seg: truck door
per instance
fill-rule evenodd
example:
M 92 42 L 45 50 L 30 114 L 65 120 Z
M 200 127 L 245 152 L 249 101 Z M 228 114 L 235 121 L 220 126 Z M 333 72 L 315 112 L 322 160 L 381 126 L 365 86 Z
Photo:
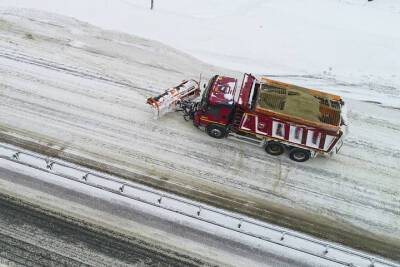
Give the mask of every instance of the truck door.
M 231 117 L 231 115 L 233 110 L 233 106 L 231 105 L 226 105 L 219 104 L 215 105 L 208 105 L 206 109 L 205 114 L 210 122 L 213 122 L 225 126 L 229 124 Z
M 239 105 L 241 109 L 246 110 L 250 108 L 251 100 L 253 96 L 254 92 L 254 87 L 256 83 L 257 80 L 253 75 L 249 74 L 244 74 L 244 76 L 241 87 L 238 101 L 238 105 Z

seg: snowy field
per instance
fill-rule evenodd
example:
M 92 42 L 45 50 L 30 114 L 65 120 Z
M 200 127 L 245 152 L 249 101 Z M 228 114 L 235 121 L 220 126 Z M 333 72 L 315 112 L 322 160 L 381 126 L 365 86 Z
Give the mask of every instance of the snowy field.
M 40 9 L 73 17 L 107 29 L 122 31 L 146 38 L 160 41 L 191 54 L 204 61 L 212 64 L 242 71 L 263 74 L 285 74 L 322 76 L 354 84 L 369 84 L 374 83 L 391 87 L 400 86 L 400 32 L 397 27 L 400 23 L 400 2 L 395 0 L 377 0 L 370 2 L 366 0 L 234 0 L 227 1 L 221 0 L 154 0 L 155 6 L 154 10 L 150 11 L 150 0 L 87 0 L 83 1 L 59 0 L 0 0 L 0 5 L 7 5 Z
M 336 229 L 338 238 L 346 242 L 357 234 L 391 245 L 396 256 L 400 250 L 400 167 L 400 125 L 399 54 L 399 34 L 395 29 L 400 16 L 398 5 L 392 7 L 389 1 L 373 1 L 321 1 L 305 1 L 301 6 L 295 1 L 279 1 L 294 4 L 293 9 L 285 8 L 275 1 L 258 1 L 253 8 L 245 8 L 242 1 L 233 1 L 228 8 L 215 2 L 212 10 L 189 1 L 178 11 L 156 0 L 156 9 L 151 14 L 145 1 L 99 1 L 95 9 L 89 12 L 90 0 L 78 8 L 74 1 L 55 4 L 51 1 L 0 1 L 0 4 L 41 8 L 75 17 L 109 29 L 117 29 L 164 42 L 211 63 L 244 71 L 285 75 L 279 79 L 343 95 L 350 108 L 350 133 L 340 154 L 331 159 L 319 158 L 303 164 L 295 164 L 285 156 L 274 158 L 258 148 L 228 140 L 216 140 L 197 130 L 173 113 L 159 121 L 153 121 L 144 99 L 186 78 L 196 78 L 201 72 L 206 78 L 216 73 L 240 76 L 237 72 L 210 66 L 188 55 L 159 43 L 117 32 L 105 31 L 75 20 L 40 12 L 2 8 L 0 12 L 0 133 L 46 145 L 61 150 L 60 155 L 77 155 L 128 171 L 152 177 L 162 188 L 198 191 L 220 199 L 227 206 L 257 211 L 261 217 L 270 211 L 292 217 L 299 225 L 312 223 L 315 232 L 324 237 L 321 226 Z M 258 46 L 253 39 L 257 36 L 273 37 L 270 43 L 264 40 L 265 46 Z M 273 10 L 266 19 L 257 6 Z M 318 2 L 323 9 L 311 9 L 306 7 Z M 279 24 L 281 17 L 290 18 L 290 22 Z M 253 27 L 264 17 L 262 27 Z M 374 243 L 359 244 L 374 249 Z M 326 16 L 323 24 L 314 22 Z M 243 20 L 236 20 L 244 10 Z M 356 15 L 361 20 L 349 20 Z M 297 16 L 301 18 L 293 29 Z M 339 8 L 333 13 L 331 7 Z M 344 44 L 351 44 L 352 50 Z

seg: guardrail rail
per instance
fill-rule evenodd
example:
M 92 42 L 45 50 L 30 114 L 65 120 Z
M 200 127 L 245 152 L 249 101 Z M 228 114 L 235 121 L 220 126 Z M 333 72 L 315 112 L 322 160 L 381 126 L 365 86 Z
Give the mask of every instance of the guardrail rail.
M 28 151 L 6 144 L 0 144 L 0 158 L 14 162 L 50 173 L 62 178 L 71 180 L 104 190 L 110 192 L 138 201 L 205 222 L 249 236 L 271 243 L 295 250 L 301 253 L 310 255 L 347 266 L 386 267 L 400 267 L 400 265 L 382 258 L 370 255 L 347 247 L 308 236 L 304 234 L 277 226 L 259 221 L 231 212 L 215 208 L 209 206 L 143 186 L 130 181 L 126 181 L 122 179 L 85 168 L 63 161 Z

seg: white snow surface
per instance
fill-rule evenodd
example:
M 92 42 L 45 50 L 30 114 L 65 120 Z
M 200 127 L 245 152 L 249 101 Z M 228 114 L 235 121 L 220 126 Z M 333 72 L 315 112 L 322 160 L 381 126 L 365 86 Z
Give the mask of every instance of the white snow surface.
M 284 156 L 276 158 L 265 154 L 262 149 L 230 140 L 215 140 L 196 129 L 176 114 L 171 114 L 158 121 L 152 120 L 151 111 L 145 103 L 146 98 L 179 83 L 182 79 L 195 78 L 201 73 L 207 78 L 216 73 L 238 76 L 235 72 L 209 65 L 160 43 L 116 32 L 105 31 L 73 19 L 37 11 L 3 8 L 0 12 L 0 132 L 40 143 L 126 170 L 151 176 L 172 187 L 177 185 L 212 194 L 216 193 L 254 205 L 263 205 L 322 223 L 334 221 L 338 228 L 374 235 L 400 246 L 400 170 L 399 166 L 400 148 L 400 90 L 394 86 L 397 80 L 386 75 L 385 62 L 364 63 L 364 67 L 380 69 L 375 74 L 386 79 L 375 81 L 354 71 L 347 73 L 355 79 L 339 82 L 334 73 L 323 74 L 299 68 L 285 60 L 292 57 L 281 55 L 282 70 L 297 74 L 278 79 L 343 95 L 349 108 L 350 131 L 340 154 L 331 159 L 317 158 L 303 164 L 296 164 Z M 61 13 L 68 10 L 104 19 L 104 15 L 96 9 L 108 4 L 111 25 L 123 19 L 125 12 L 139 12 L 154 17 L 154 23 L 161 24 L 157 16 L 175 17 L 181 27 L 191 27 L 189 21 L 197 21 L 206 28 L 206 23 L 215 26 L 215 33 L 220 33 L 216 20 L 225 14 L 235 13 L 233 9 L 241 1 L 235 1 L 221 14 L 222 7 L 215 2 L 210 12 L 187 8 L 188 16 L 178 15 L 160 4 L 154 12 L 146 11 L 144 2 L 114 1 L 128 6 L 117 16 L 112 11 L 119 6 L 99 0 L 90 13 L 86 1 L 78 11 L 75 1 L 61 1 L 54 4 L 50 1 L 38 1 L 36 6 Z M 385 39 L 382 58 L 393 58 L 392 72 L 397 69 L 396 50 L 390 54 L 390 47 L 398 41 L 383 38 L 390 27 L 382 27 L 383 34 L 376 37 L 378 43 Z M 321 1 L 322 3 L 371 12 L 370 6 L 356 1 Z M 373 3 L 377 13 L 382 12 L 394 20 L 398 11 L 397 4 L 392 8 L 385 4 Z M 128 13 L 136 26 L 146 28 L 151 26 L 138 15 Z M 174 37 L 181 38 L 181 34 L 193 34 L 192 39 L 200 41 L 194 28 L 188 33 L 176 27 Z M 326 62 L 334 53 L 311 57 L 316 63 Z M 0 1 L 1 4 L 35 5 L 30 1 Z M 249 69 L 260 60 L 245 60 Z M 239 38 L 247 34 L 239 29 L 235 36 Z M 259 5 L 276 3 L 276 1 L 259 1 Z M 227 45 L 228 58 L 235 60 Z M 281 38 L 292 36 L 283 30 Z M 281 50 L 270 52 L 278 58 Z M 319 69 L 310 60 L 308 67 Z M 203 39 L 204 47 L 212 35 Z M 266 53 L 273 49 L 273 40 Z M 321 39 L 316 35 L 312 38 L 317 42 Z M 375 59 L 372 54 L 368 54 L 368 59 Z M 190 10 L 197 10 L 195 14 L 190 15 Z M 228 43 L 233 45 L 236 41 L 231 39 Z M 374 42 L 368 38 L 367 46 Z M 274 17 L 279 12 L 270 12 Z M 320 16 L 318 9 L 314 15 Z M 399 33 L 393 31 L 392 37 Z
M 0 166 L 28 176 L 33 179 L 37 179 L 67 188 L 72 191 L 80 192 L 92 197 L 103 199 L 114 204 L 127 206 L 131 209 L 140 211 L 158 217 L 166 222 L 173 222 L 227 240 L 231 240 L 246 245 L 253 250 L 258 249 L 262 253 L 266 253 L 268 258 L 275 258 L 290 259 L 288 266 L 343 266 L 339 261 L 357 266 L 370 266 L 373 256 L 331 243 L 325 243 L 329 248 L 329 258 L 319 257 L 327 247 L 317 241 L 314 243 L 309 241 L 312 237 L 274 226 L 255 221 L 257 224 L 249 224 L 255 220 L 246 217 L 246 222 L 242 222 L 243 233 L 234 230 L 238 224 L 238 219 L 226 217 L 224 211 L 207 207 L 201 210 L 201 217 L 207 221 L 196 219 L 196 214 L 199 209 L 178 200 L 188 201 L 198 207 L 203 205 L 168 194 L 163 198 L 162 205 L 151 205 L 158 202 L 159 194 L 136 190 L 132 198 L 126 198 L 130 195 L 128 191 L 121 195 L 90 186 L 94 184 L 93 180 L 88 184 L 65 178 L 17 163 L 0 159 Z M 222 247 L 212 253 L 204 249 L 207 245 L 192 239 L 178 240 L 174 233 L 163 232 L 159 229 L 147 229 L 148 227 L 143 225 L 134 227 L 136 231 L 135 235 L 145 236 L 151 238 L 163 236 L 161 243 L 168 239 L 166 246 L 175 247 L 199 256 L 208 257 L 221 264 L 232 266 L 270 266 L 269 262 L 258 262 L 250 257 L 246 257 L 230 253 L 227 248 Z M 5 187 L 7 191 L 19 194 L 28 190 L 24 189 L 15 191 L 18 186 L 9 184 L 2 180 L 0 191 Z M 397 264 L 381 258 L 375 258 L 377 266 L 397 266 Z M 98 222 L 111 224 L 108 217 L 116 217 L 116 214 L 96 217 Z M 55 202 L 46 197 L 46 201 L 40 200 L 40 204 L 46 206 L 50 205 L 54 207 Z M 172 210 L 181 210 L 183 214 L 168 210 L 168 206 L 173 206 Z M 36 198 L 42 195 L 47 195 L 49 192 L 41 192 L 36 194 Z M 106 185 L 106 180 L 101 184 L 109 189 L 119 190 Z M 28 163 L 40 167 L 34 160 Z M 64 204 L 58 205 L 58 209 L 66 208 Z M 117 225 L 112 229 L 121 228 L 119 221 Z M 263 240 L 255 236 L 269 237 Z M 78 216 L 84 216 L 88 219 L 87 214 L 83 213 Z M 33 196 L 24 195 L 27 200 Z M 110 221 L 118 221 L 123 219 L 117 218 Z M 215 222 L 220 225 L 207 223 L 211 221 Z M 266 230 L 265 226 L 276 230 Z M 280 239 L 285 232 L 284 241 Z M 138 201 L 137 198 L 145 200 L 146 202 Z M 254 234 L 246 236 L 245 232 Z M 194 217 L 187 216 L 187 214 L 195 215 Z M 131 226 L 128 232 L 133 232 Z M 126 186 L 126 189 L 135 187 Z M 269 239 L 273 242 L 264 241 Z M 149 198 L 150 193 L 154 195 Z
M 87 0 L 83 1 L 71 0 L 0 0 L 0 5 L 40 9 L 74 17 L 104 28 L 126 32 L 147 38 L 157 40 L 189 53 L 206 62 L 245 72 L 264 74 L 275 74 L 316 75 L 353 83 L 376 83 L 388 86 L 400 86 L 400 32 L 397 27 L 400 23 L 400 2 L 393 0 L 378 0 L 370 2 L 366 0 L 252 0 L 233 0 L 229 1 L 217 0 L 155 0 L 155 10 L 149 10 L 150 0 Z
M 20 192 L 24 192 L 24 199 L 41 205 L 47 208 L 61 210 L 84 220 L 94 222 L 99 225 L 106 226 L 118 232 L 122 232 L 126 235 L 144 239 L 146 241 L 188 254 L 197 258 L 204 259 L 212 266 L 277 266 L 271 263 L 268 258 L 285 260 L 291 263 L 285 266 L 320 266 L 339 267 L 344 265 L 332 260 L 302 252 L 289 247 L 299 247 L 295 240 L 290 240 L 283 242 L 284 246 L 271 242 L 266 242 L 258 238 L 209 223 L 142 202 L 67 179 L 60 178 L 55 175 L 15 163 L 0 159 L 0 167 L 8 168 L 32 178 L 67 188 L 70 192 L 74 191 L 109 202 L 115 208 L 127 207 L 131 210 L 136 210 L 157 217 L 166 223 L 174 223 L 202 232 L 206 235 L 212 235 L 223 240 L 236 242 L 258 252 L 254 253 L 267 255 L 260 258 L 268 260 L 252 259 L 253 251 L 246 256 L 236 254 L 235 248 L 222 246 L 217 248 L 205 237 L 201 240 L 194 239 L 192 234 L 176 235 L 175 230 L 170 232 L 147 225 L 140 224 L 133 220 L 128 220 L 112 213 L 108 213 L 99 207 L 95 208 L 85 206 L 80 203 L 70 199 L 64 199 L 57 196 L 52 196 L 43 191 L 38 191 L 5 181 L 1 177 L 0 192 L 4 191 L 8 194 L 14 194 L 20 198 Z M 369 261 L 363 258 L 351 257 L 345 255 L 335 258 L 346 262 L 353 262 L 355 258 L 361 266 L 369 266 Z M 397 266 L 393 263 L 382 259 L 386 263 L 381 266 Z M 300 248 L 305 251 L 313 251 L 313 247 Z M 319 251 L 324 247 L 320 246 Z M 277 237 L 275 241 L 281 237 Z

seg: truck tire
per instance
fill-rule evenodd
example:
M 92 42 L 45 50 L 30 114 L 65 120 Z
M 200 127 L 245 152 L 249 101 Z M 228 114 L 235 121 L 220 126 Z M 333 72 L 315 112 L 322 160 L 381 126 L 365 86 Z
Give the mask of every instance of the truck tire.
M 285 149 L 283 145 L 281 143 L 277 142 L 268 142 L 266 146 L 265 145 L 265 150 L 268 154 L 276 156 L 278 156 L 284 153 Z
M 310 157 L 311 154 L 310 151 L 303 149 L 299 148 L 295 148 L 291 150 L 289 154 L 290 159 L 297 162 L 303 162 L 307 161 Z
M 218 125 L 211 124 L 206 127 L 206 131 L 208 134 L 210 136 L 214 138 L 220 139 L 225 137 L 226 135 L 226 128 L 222 126 Z

